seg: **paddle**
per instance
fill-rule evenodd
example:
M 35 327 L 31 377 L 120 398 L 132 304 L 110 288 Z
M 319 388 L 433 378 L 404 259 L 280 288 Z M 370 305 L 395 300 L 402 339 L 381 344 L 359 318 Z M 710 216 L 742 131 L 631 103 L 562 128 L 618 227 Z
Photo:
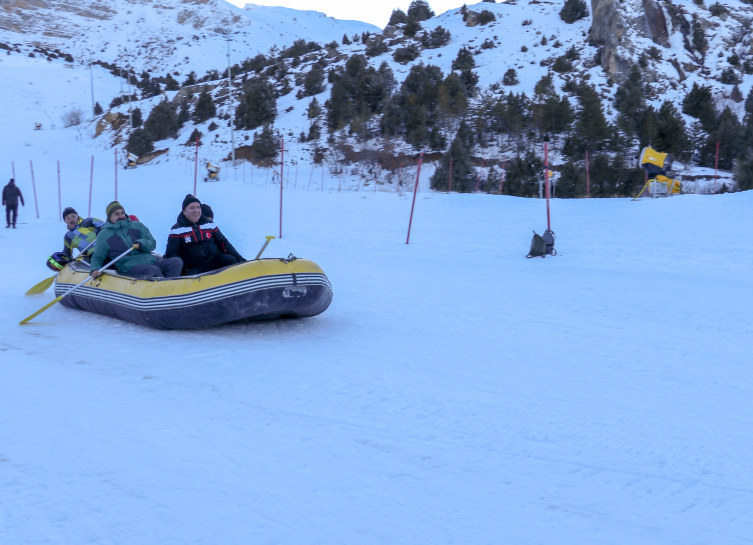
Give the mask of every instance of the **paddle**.
M 57 274 L 45 279 L 28 290 L 25 295 L 34 295 L 42 293 L 48 289 L 53 283 L 57 275 Z M 81 259 L 85 256 L 85 252 L 96 242 L 96 239 L 84 248 L 74 260 L 75 261 Z
M 258 260 L 266 248 L 270 241 L 271 240 L 275 238 L 274 236 L 266 236 L 266 241 L 261 249 L 257 255 L 254 259 L 254 260 Z
M 20 322 L 19 325 L 23 325 L 53 306 L 75 290 L 93 278 L 90 274 L 87 278 L 72 288 L 64 294 L 60 296 Z M 124 257 L 136 248 L 136 245 L 134 245 L 109 263 L 99 269 L 100 272 L 108 268 L 113 265 L 119 260 Z

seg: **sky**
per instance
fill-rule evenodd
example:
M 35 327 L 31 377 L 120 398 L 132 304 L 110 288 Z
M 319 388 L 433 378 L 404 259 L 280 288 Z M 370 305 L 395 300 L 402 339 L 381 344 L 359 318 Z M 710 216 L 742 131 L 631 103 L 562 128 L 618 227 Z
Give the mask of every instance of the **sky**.
M 282 6 L 300 10 L 313 10 L 322 12 L 329 16 L 339 19 L 364 21 L 382 28 L 386 26 L 393 9 L 399 8 L 406 12 L 411 0 L 394 0 L 362 3 L 357 1 L 331 0 L 319 0 L 313 3 L 309 0 L 256 0 L 250 3 L 243 0 L 227 0 L 233 4 L 242 7 L 248 3 L 271 6 Z M 459 7 L 464 3 L 475 4 L 475 1 L 464 2 L 460 0 L 429 0 L 429 4 L 438 15 L 450 9 Z

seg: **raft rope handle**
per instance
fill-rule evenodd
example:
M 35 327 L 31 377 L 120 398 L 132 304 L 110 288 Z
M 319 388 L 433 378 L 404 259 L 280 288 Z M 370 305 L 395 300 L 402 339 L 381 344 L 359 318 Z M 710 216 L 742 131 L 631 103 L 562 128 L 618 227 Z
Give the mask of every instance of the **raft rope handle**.
M 287 259 L 279 258 L 278 259 L 284 263 L 287 264 L 298 259 L 299 258 L 295 257 L 292 253 L 290 253 Z

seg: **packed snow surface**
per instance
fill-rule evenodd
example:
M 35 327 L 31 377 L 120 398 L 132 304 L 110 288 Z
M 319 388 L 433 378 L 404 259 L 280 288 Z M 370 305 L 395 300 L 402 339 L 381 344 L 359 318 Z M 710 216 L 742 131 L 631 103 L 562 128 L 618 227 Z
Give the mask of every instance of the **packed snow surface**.
M 753 533 L 753 371 L 750 364 L 753 255 L 747 247 L 753 192 L 634 201 L 624 199 L 554 200 L 550 208 L 560 256 L 525 260 L 533 230 L 546 228 L 545 203 L 539 199 L 430 193 L 425 170 L 417 200 L 410 245 L 404 244 L 413 195 L 389 185 L 343 185 L 319 169 L 286 170 L 283 236 L 268 246 L 267 257 L 298 256 L 316 261 L 328 275 L 336 294 L 330 308 L 318 318 L 238 323 L 197 331 L 158 331 L 56 305 L 24 327 L 17 323 L 53 299 L 52 291 L 30 298 L 23 292 L 50 275 L 44 258 L 61 249 L 65 227 L 59 216 L 57 160 L 60 164 L 62 205 L 88 212 L 92 153 L 94 157 L 92 214 L 101 217 L 115 193 L 113 153 L 102 141 L 93 146 L 82 128 L 60 129 L 59 115 L 74 104 L 86 105 L 89 80 L 74 71 L 51 91 L 27 81 L 3 61 L 0 103 L 6 105 L 4 184 L 14 171 L 26 201 L 16 230 L 0 228 L 5 263 L 0 276 L 0 538 L 2 545 L 75 544 L 461 544 L 750 544 Z M 254 256 L 268 235 L 278 235 L 280 188 L 266 170 L 223 168 L 221 183 L 203 183 L 200 163 L 197 196 L 214 207 L 216 223 L 247 259 Z M 185 194 L 193 191 L 193 165 L 173 150 L 156 165 L 118 172 L 118 199 L 150 228 L 162 251 Z M 33 132 L 39 101 L 59 127 Z M 95 93 L 119 85 L 116 79 L 95 70 Z M 33 160 L 39 216 L 37 220 L 29 160 Z

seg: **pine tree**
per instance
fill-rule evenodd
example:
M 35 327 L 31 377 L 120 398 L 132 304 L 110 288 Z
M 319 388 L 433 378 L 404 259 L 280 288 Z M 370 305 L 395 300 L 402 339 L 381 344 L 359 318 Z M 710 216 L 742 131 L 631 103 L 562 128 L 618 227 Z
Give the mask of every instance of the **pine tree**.
M 389 20 L 388 25 L 392 26 L 408 22 L 407 21 L 407 15 L 400 9 L 398 8 L 393 10 L 391 16 Z
M 259 78 L 254 78 L 247 81 L 244 87 L 245 91 L 240 101 L 235 113 L 235 120 L 236 128 L 253 130 L 262 125 L 274 122 L 277 115 L 276 95 L 275 90 L 269 82 Z
M 432 189 L 439 191 L 447 191 L 449 187 L 450 163 L 450 158 L 452 158 L 452 190 L 458 192 L 470 193 L 475 189 L 477 173 L 470 163 L 470 155 L 461 135 L 457 134 L 453 140 L 449 150 L 443 154 L 441 162 L 432 176 L 430 180 Z
M 578 115 L 574 128 L 575 132 L 576 141 L 581 151 L 586 149 L 597 150 L 604 148 L 611 137 L 612 130 L 605 117 L 600 98 L 594 86 L 582 85 L 580 100 L 581 110 Z
M 216 116 L 216 107 L 211 95 L 205 88 L 199 96 L 196 104 L 194 108 L 194 112 L 192 118 L 195 123 L 202 123 Z
M 126 147 L 127 151 L 138 156 L 143 156 L 153 151 L 154 149 L 153 141 L 144 129 L 136 128 L 130 135 Z
M 202 144 L 201 139 L 203 135 L 198 129 L 199 128 L 194 128 L 186 143 L 184 144 L 187 146 L 195 146 L 197 138 L 199 139 L 199 145 L 201 146 Z
M 692 89 L 686 96 L 683 101 L 683 107 L 682 112 L 699 120 L 707 132 L 714 130 L 716 124 L 717 118 L 714 108 L 710 86 L 699 86 L 694 82 Z
M 254 139 L 251 148 L 252 153 L 254 157 L 254 162 L 262 166 L 272 166 L 275 162 L 280 151 L 281 137 L 278 131 L 273 130 L 269 124 L 265 124 L 261 131 L 254 134 Z
M 320 104 L 315 97 L 314 97 L 309 105 L 307 109 L 307 115 L 308 119 L 315 119 L 319 117 L 322 113 L 322 109 Z
M 743 148 L 743 129 L 734 113 L 727 106 L 720 116 L 717 130 L 710 133 L 700 153 L 702 166 L 713 167 L 715 163 L 716 149 L 717 141 L 719 144 L 719 168 L 725 170 L 732 170 L 734 165 L 735 158 L 739 156 Z
M 197 82 L 197 76 L 195 72 L 191 71 L 187 76 L 186 80 L 184 81 L 183 86 L 188 86 L 195 85 Z
M 468 69 L 472 69 L 476 67 L 475 59 L 472 53 L 467 47 L 463 46 L 459 51 L 456 59 L 452 61 L 452 70 L 460 71 Z
M 562 9 L 559 14 L 560 18 L 566 23 L 571 24 L 588 16 L 589 12 L 586 4 L 584 0 L 566 0 Z
M 97 102 L 95 104 L 94 111 L 94 115 L 97 116 L 102 114 L 103 113 L 103 109 L 101 105 Z
M 189 103 L 185 96 L 181 102 L 180 109 L 178 113 L 178 123 L 181 128 L 190 118 L 190 114 Z
M 134 128 L 141 127 L 143 122 L 142 115 L 142 111 L 138 108 L 134 108 L 131 112 L 132 127 Z
M 630 74 L 623 84 L 619 87 L 615 93 L 614 106 L 619 113 L 618 120 L 618 124 L 627 135 L 632 137 L 637 134 L 646 105 L 645 96 L 642 85 L 642 79 L 640 71 L 636 65 L 632 66 Z
M 311 68 L 304 78 L 303 91 L 303 97 L 313 96 L 322 93 L 325 88 L 324 80 L 325 78 L 324 68 L 316 62 Z
M 576 161 L 570 160 L 563 165 L 558 175 L 556 194 L 558 198 L 572 198 L 585 196 L 587 192 L 586 176 L 585 171 Z
M 177 114 L 170 103 L 164 101 L 154 107 L 144 125 L 145 130 L 154 142 L 168 138 L 174 138 L 178 136 L 179 124 L 177 118 Z
M 505 176 L 504 185 L 502 193 L 506 195 L 525 197 L 539 197 L 539 184 L 542 179 L 544 166 L 540 156 L 529 149 L 524 156 L 515 158 L 508 162 L 505 172 Z
M 179 84 L 172 75 L 173 74 L 168 73 L 165 79 L 165 91 L 175 91 L 179 90 L 180 86 Z
M 681 159 L 689 158 L 691 146 L 685 121 L 670 101 L 665 101 L 660 108 L 656 117 L 656 123 L 654 137 L 654 148 L 665 153 L 672 153 L 676 158 Z
M 345 45 L 349 45 L 352 43 L 350 39 L 348 38 L 347 34 L 344 34 L 342 40 L 342 44 Z
M 407 14 L 408 17 L 414 17 L 418 21 L 422 21 L 430 19 L 436 15 L 429 5 L 425 0 L 413 0 L 409 6 Z

